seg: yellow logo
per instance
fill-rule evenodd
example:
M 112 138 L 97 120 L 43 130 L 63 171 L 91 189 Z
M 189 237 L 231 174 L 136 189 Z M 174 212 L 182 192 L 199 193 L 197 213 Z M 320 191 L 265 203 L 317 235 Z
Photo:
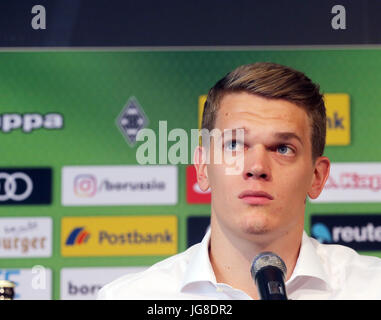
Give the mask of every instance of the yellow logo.
M 171 255 L 177 253 L 178 233 L 177 216 L 131 216 L 127 217 L 64 217 L 61 221 L 61 256 L 134 256 L 157 255 Z
M 349 145 L 351 137 L 350 136 L 350 99 L 348 94 L 340 94 L 325 94 L 324 99 L 326 108 L 327 124 L 327 128 L 326 145 Z
M 324 99 L 326 108 L 327 124 L 326 146 L 335 145 L 350 145 L 350 99 L 348 94 L 324 94 Z M 198 126 L 201 130 L 203 112 L 204 106 L 207 96 L 208 95 L 200 95 L 198 102 Z
M 201 95 L 203 96 L 199 96 L 198 105 L 198 128 L 201 129 L 202 123 L 202 119 L 203 115 L 204 105 L 206 101 L 207 97 L 207 95 Z

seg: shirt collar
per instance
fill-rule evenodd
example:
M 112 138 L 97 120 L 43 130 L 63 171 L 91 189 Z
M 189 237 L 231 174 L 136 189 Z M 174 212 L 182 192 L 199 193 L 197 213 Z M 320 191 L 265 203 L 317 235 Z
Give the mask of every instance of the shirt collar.
M 290 278 L 287 282 L 288 284 L 298 277 L 311 277 L 319 279 L 325 282 L 328 287 L 329 285 L 329 277 L 327 273 L 324 268 L 322 259 L 319 255 L 319 247 L 322 245 L 308 236 L 304 230 L 303 232 L 302 241 L 300 250 L 298 258 L 293 272 Z
M 215 276 L 209 257 L 210 228 L 209 227 L 202 241 L 197 246 L 190 260 L 180 287 L 181 291 L 185 290 L 185 288 L 193 283 L 207 282 L 215 286 L 217 283 Z M 322 264 L 321 258 L 319 256 L 317 251 L 320 244 L 319 243 L 315 244 L 305 231 L 303 233 L 301 246 L 298 258 L 293 272 L 290 278 L 286 283 L 287 284 L 292 282 L 299 277 L 311 277 L 319 279 L 325 282 L 328 287 L 329 285 L 329 278 Z
M 183 278 L 180 289 L 181 290 L 192 283 L 201 282 L 208 282 L 212 284 L 216 285 L 216 280 L 215 276 L 209 257 L 209 250 L 210 234 L 211 232 L 209 227 L 201 243 L 197 244 L 196 250 L 190 260 Z

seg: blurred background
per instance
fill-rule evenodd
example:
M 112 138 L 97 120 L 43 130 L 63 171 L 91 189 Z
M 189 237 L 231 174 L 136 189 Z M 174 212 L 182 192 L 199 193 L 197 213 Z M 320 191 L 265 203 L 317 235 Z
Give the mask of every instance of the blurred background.
M 199 128 L 205 95 L 217 80 L 239 65 L 261 61 L 277 62 L 300 70 L 320 85 L 326 101 L 328 133 L 325 153 L 332 161 L 331 175 L 321 197 L 306 204 L 305 231 L 322 242 L 344 244 L 364 254 L 381 256 L 381 149 L 380 145 L 381 109 L 381 2 L 367 0 L 325 1 L 225 0 L 192 1 L 52 0 L 2 0 L 0 6 L 0 278 L 16 282 L 16 299 L 94 299 L 100 287 L 121 275 L 139 271 L 200 241 L 209 225 L 210 193 L 198 189 L 192 163 L 191 130 Z M 138 131 L 145 128 L 153 131 L 144 139 L 138 139 Z M 137 158 L 138 149 L 148 162 L 144 166 Z M 153 155 L 143 148 L 149 143 L 157 150 Z

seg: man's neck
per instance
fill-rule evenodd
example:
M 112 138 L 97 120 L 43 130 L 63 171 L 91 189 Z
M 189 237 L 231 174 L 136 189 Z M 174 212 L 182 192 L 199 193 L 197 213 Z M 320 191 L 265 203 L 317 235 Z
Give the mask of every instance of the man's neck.
M 227 230 L 222 230 L 218 222 L 212 220 L 211 231 L 211 239 L 209 247 L 209 256 L 216 278 L 217 282 L 228 284 L 234 288 L 239 289 L 245 292 L 254 299 L 259 299 L 257 289 L 250 273 L 250 268 L 254 257 L 258 254 L 265 251 L 270 251 L 275 253 L 280 256 L 287 266 L 287 270 L 286 281 L 290 278 L 296 264 L 299 253 L 303 232 L 303 228 L 294 228 L 291 231 L 277 234 L 255 235 L 245 238 L 241 236 L 236 236 Z M 254 241 L 260 237 L 261 241 Z

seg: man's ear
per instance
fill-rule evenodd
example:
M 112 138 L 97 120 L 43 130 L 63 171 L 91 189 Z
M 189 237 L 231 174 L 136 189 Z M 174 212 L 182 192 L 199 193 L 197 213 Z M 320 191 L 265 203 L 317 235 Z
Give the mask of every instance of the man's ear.
M 311 186 L 308 192 L 308 196 L 312 199 L 317 199 L 320 194 L 321 193 L 328 178 L 330 170 L 330 160 L 326 157 L 320 157 L 315 161 L 315 165 L 314 174 L 312 180 Z
M 195 150 L 194 155 L 194 164 L 196 171 L 198 184 L 201 190 L 205 192 L 209 189 L 209 181 L 208 177 L 206 157 L 207 153 L 206 149 L 201 146 L 197 146 Z

